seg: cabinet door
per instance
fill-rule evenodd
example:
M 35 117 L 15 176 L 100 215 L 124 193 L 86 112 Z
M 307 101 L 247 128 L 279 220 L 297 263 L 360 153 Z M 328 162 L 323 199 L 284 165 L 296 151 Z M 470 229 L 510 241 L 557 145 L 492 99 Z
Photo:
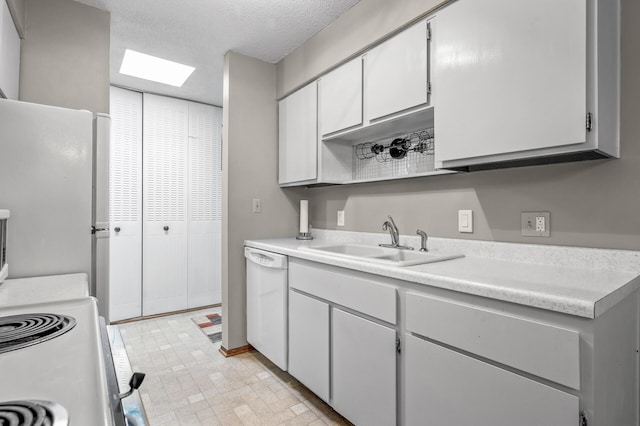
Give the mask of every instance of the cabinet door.
M 434 95 L 438 98 L 435 113 L 437 132 L 436 162 L 518 152 L 522 153 L 519 158 L 526 157 L 527 150 L 582 143 L 586 140 L 586 2 L 582 0 L 569 0 L 561 2 L 546 0 L 532 2 L 505 0 L 460 0 L 449 5 L 437 13 L 437 31 L 434 35 L 433 80 Z
M 396 332 L 392 329 L 334 308 L 332 314 L 332 394 L 333 408 L 356 425 L 396 425 L 396 352 L 395 348 Z
M 329 305 L 325 303 L 293 291 L 289 291 L 289 373 L 322 399 L 329 403 Z
M 144 94 L 144 102 L 143 137 L 145 142 L 143 148 L 143 180 L 144 184 L 143 199 L 144 222 L 143 279 L 143 314 L 148 315 L 185 309 L 188 307 L 187 298 L 187 169 L 188 102 L 175 99 Z
M 190 102 L 188 106 L 189 112 L 189 146 L 188 185 L 189 189 L 188 206 L 188 308 L 204 306 L 221 302 L 221 143 L 220 132 L 222 116 L 221 108 Z
M 143 102 L 141 93 L 123 89 L 110 87 L 110 106 L 111 124 L 109 193 L 110 221 L 109 284 L 109 320 L 114 321 L 142 316 L 142 144 L 142 109 Z
M 20 48 L 21 42 L 7 5 L 4 1 L 0 3 L 0 90 L 6 98 L 18 100 L 19 82 L 20 58 Z
M 407 334 L 405 338 L 404 350 L 405 362 L 405 417 L 407 425 L 430 424 L 441 426 L 475 425 L 480 426 L 511 425 L 536 426 L 544 425 L 571 426 L 577 424 L 579 413 L 579 401 L 577 397 L 459 353 Z
M 428 52 L 427 45 L 428 41 L 427 22 L 422 21 L 374 48 L 365 55 L 365 83 L 366 115 L 369 121 L 379 119 L 415 107 L 426 104 L 428 100 Z
M 332 133 L 362 124 L 362 58 L 358 57 L 322 77 L 319 82 L 319 122 L 322 136 Z
M 317 84 L 313 82 L 279 102 L 279 184 L 285 184 L 307 181 L 317 179 Z

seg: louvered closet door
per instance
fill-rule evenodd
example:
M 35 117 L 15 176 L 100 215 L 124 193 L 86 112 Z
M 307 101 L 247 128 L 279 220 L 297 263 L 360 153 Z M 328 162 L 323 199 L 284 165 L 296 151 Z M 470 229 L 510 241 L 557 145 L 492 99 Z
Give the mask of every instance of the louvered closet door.
M 109 320 L 114 321 L 141 316 L 142 312 L 142 198 L 142 93 L 111 87 L 110 93 L 111 136 L 110 147 L 110 216 L 109 285 L 108 300 Z
M 143 279 L 143 314 L 148 315 L 179 310 L 187 308 L 187 208 L 188 102 L 180 100 L 144 94 L 143 161 L 144 188 L 143 201 L 144 206 Z
M 188 308 L 221 303 L 221 136 L 220 132 L 222 115 L 221 108 L 189 102 L 189 213 L 188 246 Z

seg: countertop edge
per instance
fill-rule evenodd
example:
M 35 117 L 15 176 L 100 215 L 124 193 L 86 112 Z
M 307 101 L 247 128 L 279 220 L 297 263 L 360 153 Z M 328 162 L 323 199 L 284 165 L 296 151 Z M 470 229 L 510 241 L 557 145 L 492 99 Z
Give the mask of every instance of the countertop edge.
M 566 296 L 527 292 L 519 289 L 512 289 L 504 287 L 494 288 L 485 284 L 468 280 L 452 278 L 422 271 L 416 271 L 409 268 L 373 264 L 345 258 L 319 254 L 304 250 L 290 248 L 273 241 L 257 240 L 245 240 L 245 246 L 261 249 L 297 258 L 382 276 L 395 279 L 492 299 L 590 319 L 593 319 L 601 315 L 640 287 L 640 277 L 636 277 L 599 300 L 593 302 L 583 299 L 571 298 Z M 454 259 L 447 262 L 455 262 L 463 259 Z

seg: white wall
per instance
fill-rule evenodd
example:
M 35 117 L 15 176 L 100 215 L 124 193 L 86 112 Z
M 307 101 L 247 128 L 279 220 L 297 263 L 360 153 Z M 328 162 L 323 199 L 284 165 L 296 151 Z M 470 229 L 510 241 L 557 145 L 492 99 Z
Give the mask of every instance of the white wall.
M 300 197 L 296 191 L 282 191 L 278 185 L 278 154 L 277 103 L 275 99 L 276 66 L 256 59 L 230 52 L 225 57 L 223 116 L 223 184 L 222 275 L 223 325 L 222 344 L 225 349 L 232 349 L 246 345 L 246 289 L 243 244 L 245 239 L 295 236 L 298 223 L 296 206 Z M 260 198 L 262 202 L 262 213 L 252 213 L 252 198 Z

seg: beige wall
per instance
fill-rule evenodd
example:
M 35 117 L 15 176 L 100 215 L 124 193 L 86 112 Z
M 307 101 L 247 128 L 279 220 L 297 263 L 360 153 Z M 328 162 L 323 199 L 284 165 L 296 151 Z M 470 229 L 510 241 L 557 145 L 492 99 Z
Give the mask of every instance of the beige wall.
M 8 6 L 11 13 L 12 17 L 20 38 L 23 38 L 24 34 L 25 20 L 25 0 L 5 0 Z
M 223 183 L 222 276 L 223 323 L 222 344 L 227 350 L 246 345 L 246 293 L 243 243 L 245 239 L 294 236 L 297 225 L 296 206 L 300 197 L 295 190 L 283 191 L 279 188 L 277 176 L 278 170 L 277 105 L 275 98 L 276 65 L 230 52 L 225 57 L 223 100 Z M 255 197 L 262 199 L 262 213 L 252 213 L 252 201 Z
M 25 5 L 26 24 L 21 50 L 20 87 L 20 100 L 75 109 L 84 109 L 94 112 L 109 113 L 109 57 L 110 35 L 110 13 L 69 0 L 26 0 Z
M 491 240 L 640 250 L 640 119 L 640 57 L 637 53 L 637 45 L 640 38 L 640 3 L 635 0 L 622 0 L 621 151 L 622 159 L 520 168 L 337 187 L 314 188 L 309 190 L 311 223 L 318 228 L 336 229 L 336 211 L 344 208 L 346 216 L 345 230 L 379 232 L 387 214 L 392 214 L 402 234 L 413 234 L 417 228 L 425 229 L 431 236 Z M 282 94 L 323 72 L 332 61 L 339 61 L 364 45 L 360 29 L 367 33 L 373 33 L 372 28 L 380 24 L 379 34 L 389 31 L 387 17 L 396 16 L 396 23 L 400 24 L 410 18 L 403 12 L 420 13 L 419 2 L 424 10 L 433 6 L 434 2 L 361 0 L 357 6 L 288 57 L 278 65 L 278 93 Z M 520 236 L 520 215 L 522 211 L 551 211 L 551 238 L 525 238 Z M 457 209 L 473 209 L 475 233 L 461 235 L 457 230 Z M 355 18 L 358 8 L 365 12 Z M 380 12 L 374 12 L 374 6 L 381 6 Z

